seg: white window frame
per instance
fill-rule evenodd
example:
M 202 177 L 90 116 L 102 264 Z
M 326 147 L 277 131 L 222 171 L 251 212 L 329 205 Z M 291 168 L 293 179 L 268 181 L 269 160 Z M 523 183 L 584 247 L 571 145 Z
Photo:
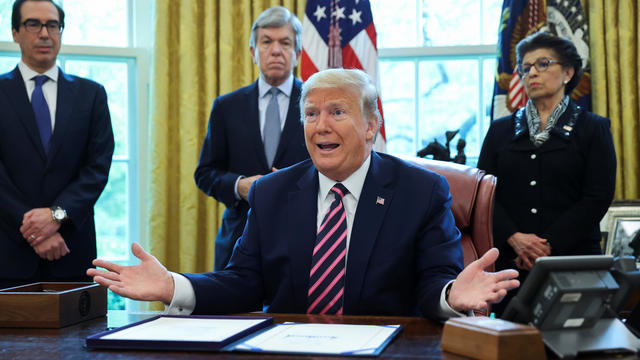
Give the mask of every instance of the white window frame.
M 415 131 L 413 137 L 413 155 L 423 147 L 420 142 L 421 137 L 420 114 L 420 79 L 419 62 L 424 61 L 469 60 L 478 60 L 478 102 L 476 112 L 476 118 L 481 120 L 478 124 L 478 133 L 479 139 L 483 139 L 490 124 L 484 121 L 485 91 L 483 87 L 484 79 L 483 60 L 488 59 L 495 59 L 498 52 L 498 44 L 489 45 L 434 46 L 424 46 L 389 48 L 379 47 L 378 52 L 379 61 L 411 61 L 414 65 L 414 117 Z M 415 0 L 415 33 L 420 35 L 423 8 L 421 0 Z M 484 28 L 484 0 L 478 0 L 481 11 L 480 18 L 480 29 Z M 467 156 L 467 163 L 477 163 L 477 156 Z M 376 20 L 376 12 L 372 15 Z M 384 30 L 378 28 L 378 32 Z M 379 76 L 384 77 L 384 73 Z M 384 97 L 382 100 L 384 106 Z
M 423 147 L 420 142 L 422 138 L 420 122 L 420 104 L 419 97 L 420 79 L 419 62 L 424 61 L 467 60 L 478 60 L 478 102 L 476 110 L 476 115 L 477 119 L 483 119 L 485 106 L 484 100 L 486 95 L 483 87 L 484 81 L 484 76 L 483 61 L 486 59 L 495 59 L 497 51 L 497 45 L 470 45 L 468 46 L 435 46 L 392 48 L 382 48 L 378 50 L 378 56 L 380 61 L 411 61 L 414 66 L 414 82 L 415 86 L 414 91 L 414 111 L 415 115 L 414 124 L 416 130 L 414 133 L 413 143 L 414 147 L 412 156 Z M 479 139 L 483 139 L 490 124 L 480 120 L 478 131 Z M 468 156 L 468 160 L 472 160 L 477 161 L 477 156 Z

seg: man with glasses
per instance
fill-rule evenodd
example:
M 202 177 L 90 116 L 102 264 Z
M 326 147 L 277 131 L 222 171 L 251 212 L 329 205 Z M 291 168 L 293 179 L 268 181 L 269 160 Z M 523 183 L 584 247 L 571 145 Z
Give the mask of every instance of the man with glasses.
M 14 70 L 0 76 L 0 187 L 0 288 L 40 281 L 86 281 L 85 269 L 96 255 L 96 240 L 93 207 L 107 182 L 114 146 L 114 140 L 105 90 L 102 86 L 92 81 L 63 73 L 56 65 L 64 23 L 64 10 L 50 0 L 16 0 L 13 5 L 12 22 L 13 40 L 20 45 L 21 60 Z
M 209 128 L 203 143 L 199 162 L 194 175 L 197 186 L 206 194 L 225 204 L 226 208 L 215 242 L 214 271 L 222 270 L 227 264 L 236 241 L 243 231 L 249 208 L 247 197 L 251 184 L 261 176 L 281 168 L 289 166 L 308 158 L 298 104 L 301 82 L 293 76 L 293 72 L 301 52 L 301 35 L 302 27 L 299 19 L 284 7 L 276 6 L 263 11 L 253 24 L 250 40 L 250 51 L 254 62 L 260 68 L 260 78 L 252 84 L 217 98 L 214 102 L 209 120 Z

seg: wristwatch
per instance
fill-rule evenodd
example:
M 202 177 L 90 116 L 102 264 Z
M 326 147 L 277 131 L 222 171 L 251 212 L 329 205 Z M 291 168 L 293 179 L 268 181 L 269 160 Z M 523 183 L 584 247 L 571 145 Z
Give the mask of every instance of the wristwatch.
M 53 220 L 61 224 L 67 220 L 68 218 L 66 210 L 65 210 L 59 206 L 53 206 L 52 208 L 51 206 L 52 216 Z

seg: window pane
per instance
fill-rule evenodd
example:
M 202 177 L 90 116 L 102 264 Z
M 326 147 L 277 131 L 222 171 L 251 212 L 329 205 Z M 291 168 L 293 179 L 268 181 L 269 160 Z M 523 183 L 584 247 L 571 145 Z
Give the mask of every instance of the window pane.
M 0 0 L 0 14 L 4 14 L 0 18 L 0 41 L 13 41 L 12 34 L 11 21 L 12 7 L 15 0 Z
M 481 29 L 483 34 L 482 43 L 485 44 L 496 44 L 498 41 L 498 37 L 500 22 L 502 5 L 503 1 L 501 0 L 483 0 L 483 24 Z
M 98 253 L 99 257 L 111 260 L 126 261 L 129 255 L 128 246 L 129 233 L 128 218 L 128 200 L 129 196 L 128 191 L 128 164 L 125 162 L 119 162 L 113 161 L 109 176 L 109 180 L 95 207 L 95 213 Z
M 128 39 L 127 0 L 92 1 L 82 0 L 62 0 L 60 2 L 65 12 L 65 28 L 63 34 L 63 44 L 82 45 L 125 47 L 128 46 Z
M 421 23 L 424 37 L 423 44 L 427 46 L 442 46 L 479 44 L 481 35 L 480 28 L 480 5 L 479 0 L 461 0 L 453 1 L 431 0 L 422 0 L 423 7 Z
M 417 45 L 417 38 L 418 34 L 416 24 L 416 16 L 417 12 L 416 5 L 416 0 L 396 0 L 392 1 L 386 0 L 371 0 L 372 12 L 377 33 L 377 44 L 378 48 L 408 47 L 413 47 Z
M 482 132 L 481 134 L 483 138 L 488 129 L 491 119 L 491 109 L 494 85 L 495 84 L 496 62 L 496 58 L 492 58 L 483 60 L 483 99 L 484 103 L 482 127 Z
M 465 139 L 468 149 L 477 149 L 479 140 L 475 129 L 479 95 L 478 60 L 447 60 L 445 61 L 422 61 L 419 65 L 420 96 L 419 101 L 420 112 L 419 117 L 420 128 L 418 130 L 421 150 L 436 139 L 440 145 L 446 146 L 445 131 L 459 131 L 457 135 L 451 140 L 450 149 L 451 158 L 457 154 L 456 149 L 459 139 Z
M 109 290 L 108 293 L 108 310 L 125 310 L 126 308 L 125 303 L 126 305 L 125 299 Z
M 65 27 L 62 38 L 63 44 L 80 45 L 124 47 L 128 46 L 128 33 L 127 0 L 92 1 L 82 0 L 61 0 L 57 2 L 63 7 L 65 14 Z M 0 11 L 3 15 L 0 19 L 0 41 L 13 41 L 11 30 L 11 14 L 14 0 L 0 0 Z
M 0 56 L 0 74 L 5 73 L 6 73 L 13 70 L 16 66 L 20 60 L 19 56 L 12 57 L 14 56 Z
M 409 61 L 380 61 L 380 69 L 382 74 L 381 79 L 381 96 L 383 103 L 383 109 L 385 121 L 385 128 L 387 140 L 387 152 L 397 154 L 415 154 L 414 138 L 415 136 L 415 103 L 414 99 L 415 79 L 415 67 L 413 62 Z
M 98 82 L 104 86 L 106 90 L 108 98 L 108 102 L 116 145 L 114 155 L 116 156 L 128 158 L 128 128 L 127 123 L 128 105 L 128 85 L 127 62 L 99 61 L 90 61 L 68 60 L 65 65 L 66 69 L 65 71 L 71 74 L 91 79 Z

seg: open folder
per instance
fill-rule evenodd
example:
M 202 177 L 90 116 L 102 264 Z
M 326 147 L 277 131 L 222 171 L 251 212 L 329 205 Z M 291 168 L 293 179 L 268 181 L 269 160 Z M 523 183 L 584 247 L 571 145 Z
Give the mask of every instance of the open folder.
M 191 351 L 238 351 L 282 353 L 365 356 L 378 356 L 401 329 L 401 325 L 312 324 L 306 323 L 290 323 L 274 324 L 272 317 L 222 316 L 186 316 L 160 315 L 119 328 L 92 335 L 86 338 L 87 348 L 170 350 Z

